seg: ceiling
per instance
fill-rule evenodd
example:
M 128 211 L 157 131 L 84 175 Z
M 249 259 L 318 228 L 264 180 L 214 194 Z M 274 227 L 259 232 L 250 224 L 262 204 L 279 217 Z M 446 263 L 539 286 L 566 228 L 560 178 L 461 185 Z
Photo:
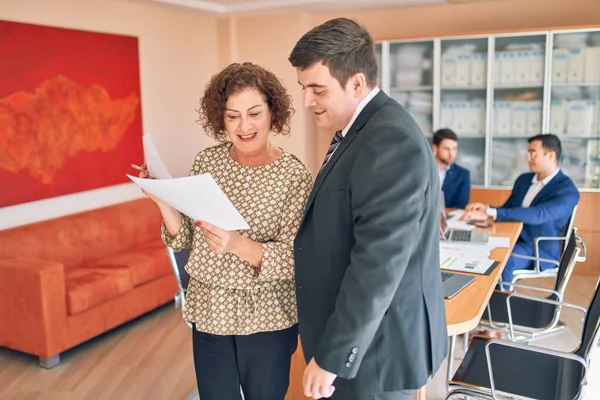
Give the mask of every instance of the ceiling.
M 280 11 L 331 12 L 391 7 L 416 6 L 436 4 L 483 1 L 488 0 L 143 0 L 168 4 L 223 15 L 253 14 Z

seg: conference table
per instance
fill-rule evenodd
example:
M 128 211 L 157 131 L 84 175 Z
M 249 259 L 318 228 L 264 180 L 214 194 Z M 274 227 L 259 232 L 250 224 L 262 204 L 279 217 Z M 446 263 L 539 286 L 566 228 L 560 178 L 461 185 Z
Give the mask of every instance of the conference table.
M 447 328 L 449 337 L 451 337 L 451 347 L 455 347 L 455 337 L 469 332 L 476 328 L 499 279 L 515 244 L 521 232 L 522 222 L 504 222 L 500 223 L 493 223 L 491 227 L 487 228 L 491 236 L 509 237 L 510 243 L 509 248 L 495 248 L 491 250 L 489 258 L 500 263 L 489 275 L 475 275 L 475 281 L 469 285 L 452 298 L 445 300 Z M 418 391 L 418 400 L 425 400 L 425 386 Z M 452 359 L 447 361 L 452 365 Z
M 502 223 L 493 223 L 491 227 L 485 229 L 489 231 L 491 236 L 509 237 L 510 243 L 509 248 L 496 248 L 490 251 L 490 258 L 500 263 L 489 275 L 474 275 L 476 280 L 450 299 L 445 299 L 448 334 L 451 338 L 451 346 L 454 346 L 456 336 L 467 333 L 476 328 L 488 302 L 499 279 L 510 254 L 522 229 L 522 223 L 514 222 L 504 222 Z M 301 400 L 308 399 L 303 395 L 302 384 L 302 377 L 306 365 L 300 344 L 292 359 L 292 368 L 290 376 L 290 386 L 285 400 Z M 426 399 L 425 386 L 417 391 L 418 400 Z

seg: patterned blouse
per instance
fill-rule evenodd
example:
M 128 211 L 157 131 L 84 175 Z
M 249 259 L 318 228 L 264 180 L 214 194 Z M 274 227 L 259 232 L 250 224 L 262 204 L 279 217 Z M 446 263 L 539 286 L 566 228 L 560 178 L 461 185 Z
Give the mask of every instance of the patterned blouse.
M 184 319 L 195 324 L 197 330 L 215 335 L 245 335 L 260 332 L 286 329 L 297 323 L 297 312 L 294 275 L 293 241 L 304 212 L 306 201 L 312 187 L 312 177 L 308 169 L 293 155 L 284 151 L 278 159 L 264 166 L 247 166 L 237 162 L 230 155 L 231 143 L 227 142 L 207 149 L 197 154 L 190 176 L 209 172 L 250 226 L 250 230 L 240 230 L 240 234 L 261 244 L 263 252 L 261 268 L 257 268 L 232 253 L 216 254 L 208 246 L 201 231 L 189 217 L 182 215 L 182 225 L 175 237 L 171 237 L 163 223 L 162 238 L 165 244 L 177 251 L 190 247 L 190 257 L 185 268 L 190 276 L 184 313 Z

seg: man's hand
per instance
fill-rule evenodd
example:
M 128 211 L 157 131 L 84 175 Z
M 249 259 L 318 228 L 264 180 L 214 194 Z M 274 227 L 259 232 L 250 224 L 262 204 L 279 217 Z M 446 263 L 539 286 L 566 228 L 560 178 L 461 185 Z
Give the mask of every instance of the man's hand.
M 475 211 L 468 211 L 463 214 L 460 218 L 460 220 L 467 221 L 482 222 L 486 222 L 488 218 L 488 216 L 485 211 L 486 210 L 482 211 L 477 210 Z
M 313 357 L 309 363 L 305 370 L 303 377 L 303 383 L 304 395 L 313 399 L 328 398 L 332 396 L 336 388 L 332 385 L 337 375 L 336 375 L 325 370 L 318 366 Z
M 467 205 L 465 209 L 467 211 L 481 211 L 485 212 L 488 207 L 488 205 L 481 203 L 471 203 Z

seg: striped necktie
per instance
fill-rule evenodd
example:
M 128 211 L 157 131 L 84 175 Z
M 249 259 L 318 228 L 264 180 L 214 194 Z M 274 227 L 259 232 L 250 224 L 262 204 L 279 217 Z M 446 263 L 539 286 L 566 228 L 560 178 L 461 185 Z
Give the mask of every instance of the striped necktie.
M 341 142 L 343 138 L 341 131 L 337 131 L 334 136 L 331 142 L 324 160 L 321 168 L 323 168 L 327 163 L 331 157 L 334 152 Z

